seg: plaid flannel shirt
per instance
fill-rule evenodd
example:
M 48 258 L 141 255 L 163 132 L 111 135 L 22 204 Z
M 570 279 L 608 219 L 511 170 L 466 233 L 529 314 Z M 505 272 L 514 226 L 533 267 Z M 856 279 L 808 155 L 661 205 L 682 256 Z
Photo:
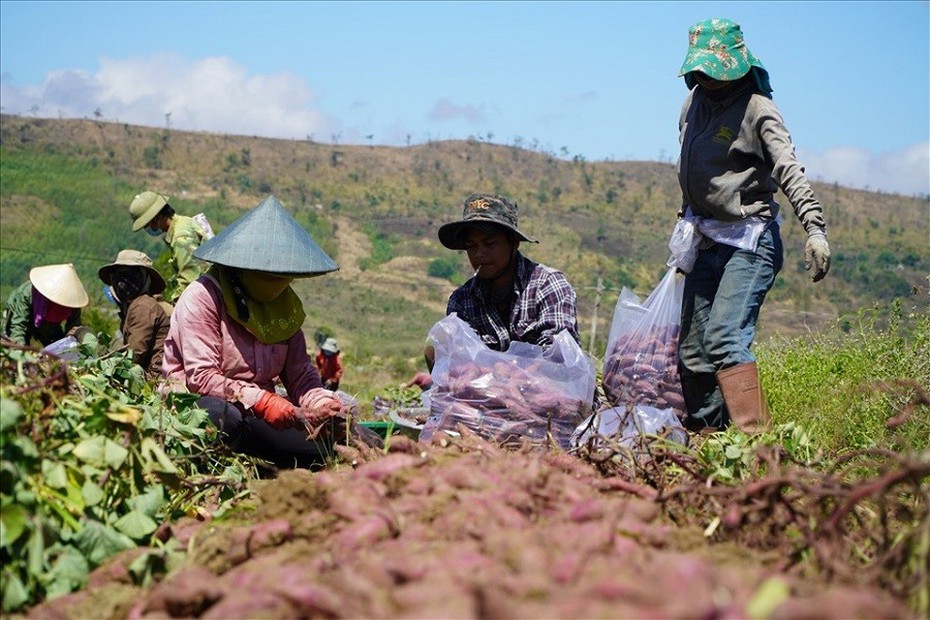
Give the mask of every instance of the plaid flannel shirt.
M 489 286 L 478 277 L 473 277 L 451 294 L 447 307 L 447 315 L 453 313 L 470 325 L 490 348 L 499 351 L 506 351 L 512 341 L 524 342 L 541 346 L 545 348 L 551 345 L 554 336 L 563 330 L 568 330 L 572 337 L 580 344 L 577 324 L 576 293 L 563 273 L 528 259 L 518 252 L 517 257 L 518 263 L 514 280 L 514 300 L 508 324 L 504 324 L 489 298 Z

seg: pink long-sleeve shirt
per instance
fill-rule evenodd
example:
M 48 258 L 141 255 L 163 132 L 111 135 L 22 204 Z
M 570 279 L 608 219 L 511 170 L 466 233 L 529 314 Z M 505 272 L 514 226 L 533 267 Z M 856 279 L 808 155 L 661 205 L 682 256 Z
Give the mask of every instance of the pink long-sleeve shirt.
M 273 344 L 264 344 L 228 315 L 218 283 L 207 275 L 203 275 L 187 287 L 178 300 L 171 318 L 170 329 L 164 343 L 163 374 L 165 380 L 163 391 L 186 391 L 239 403 L 251 409 L 265 391 L 274 391 L 278 377 L 285 388 L 292 403 L 305 408 L 308 403 L 310 390 L 322 387 L 319 374 L 306 349 L 305 337 L 301 329 L 286 341 Z

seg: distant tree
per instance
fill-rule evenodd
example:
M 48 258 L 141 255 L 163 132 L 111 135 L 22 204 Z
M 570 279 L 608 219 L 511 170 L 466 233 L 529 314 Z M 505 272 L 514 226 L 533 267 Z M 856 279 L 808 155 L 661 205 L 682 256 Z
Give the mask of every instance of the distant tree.
M 373 134 L 368 134 L 365 136 L 369 143 L 370 148 L 372 145 L 373 138 Z
M 101 108 L 98 106 L 95 110 L 93 114 L 94 114 L 95 118 L 100 119 L 103 115 Z

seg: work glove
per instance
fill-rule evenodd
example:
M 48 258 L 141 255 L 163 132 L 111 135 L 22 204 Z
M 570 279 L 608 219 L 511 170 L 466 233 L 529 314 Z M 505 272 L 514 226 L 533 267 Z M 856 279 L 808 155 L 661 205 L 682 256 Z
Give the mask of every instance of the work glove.
M 342 401 L 334 392 L 321 388 L 316 388 L 309 391 L 301 410 L 312 420 L 320 422 L 324 421 L 342 412 L 345 407 Z
M 327 380 L 324 384 L 324 388 L 327 390 L 333 390 L 334 385 L 335 385 L 334 381 L 330 380 Z
M 813 266 L 812 281 L 817 282 L 824 278 L 829 271 L 831 254 L 828 242 L 824 233 L 820 232 L 816 232 L 809 235 L 805 248 L 805 270 L 810 271 Z
M 282 430 L 293 426 L 296 420 L 296 409 L 292 403 L 287 399 L 274 393 L 265 391 L 253 408 L 256 414 L 273 428 L 277 430 Z

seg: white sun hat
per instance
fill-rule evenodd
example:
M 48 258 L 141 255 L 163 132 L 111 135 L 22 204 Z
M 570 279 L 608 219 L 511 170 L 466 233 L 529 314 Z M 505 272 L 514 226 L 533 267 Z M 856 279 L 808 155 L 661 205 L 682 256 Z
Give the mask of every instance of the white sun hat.
M 34 267 L 29 274 L 29 279 L 33 286 L 44 296 L 51 301 L 59 305 L 71 308 L 82 308 L 88 305 L 89 299 L 85 289 L 73 265 L 69 263 Z

